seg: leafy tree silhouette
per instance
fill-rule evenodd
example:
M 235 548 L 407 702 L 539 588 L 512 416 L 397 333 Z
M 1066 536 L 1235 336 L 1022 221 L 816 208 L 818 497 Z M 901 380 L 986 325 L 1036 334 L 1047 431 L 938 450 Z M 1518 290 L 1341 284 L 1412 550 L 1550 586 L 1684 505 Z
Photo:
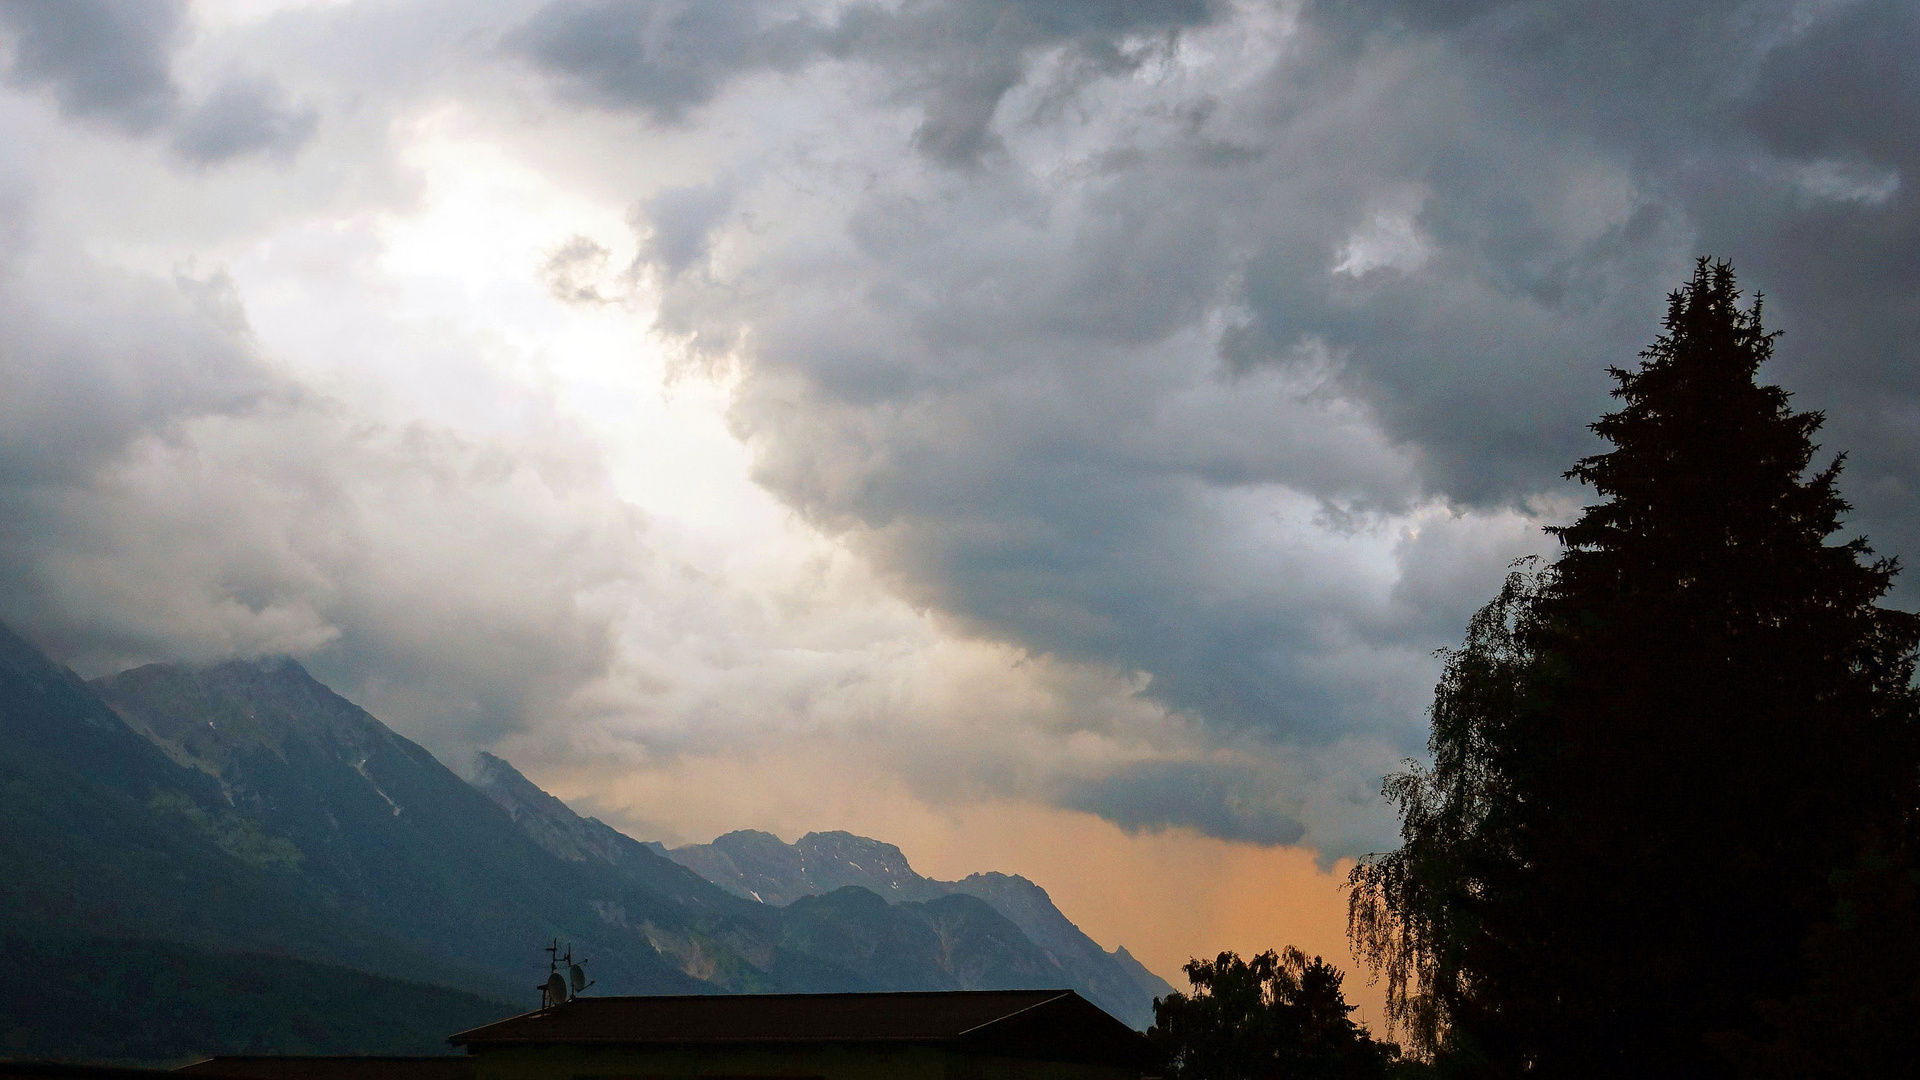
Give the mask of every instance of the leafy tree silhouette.
M 1308 960 L 1297 948 L 1289 947 L 1281 953 L 1266 951 L 1247 961 L 1228 951 L 1211 961 L 1192 960 L 1184 968 L 1194 989 L 1191 997 L 1177 992 L 1154 1002 L 1155 1023 L 1147 1034 L 1169 1061 L 1169 1075 L 1177 1080 L 1250 1080 L 1292 1078 L 1303 1080 L 1372 1080 L 1383 1076 L 1398 1056 L 1398 1046 L 1378 1042 L 1351 1021 L 1342 989 L 1343 974 L 1319 957 Z
M 1820 413 L 1790 411 L 1786 391 L 1754 382 L 1776 339 L 1762 327 L 1760 301 L 1743 310 L 1731 266 L 1704 260 L 1671 299 L 1664 330 L 1633 371 L 1613 369 L 1622 406 L 1592 426 L 1614 449 L 1579 461 L 1569 474 L 1604 497 L 1555 534 L 1565 549 L 1554 564 L 1520 564 L 1446 661 L 1432 707 L 1431 768 L 1411 764 L 1384 785 L 1402 809 L 1402 847 L 1363 861 L 1350 875 L 1350 930 L 1357 948 L 1388 983 L 1390 1017 L 1455 1073 L 1498 1076 L 1716 1076 L 1733 1068 L 1716 1049 L 1765 1031 L 1759 1002 L 1789 1000 L 1809 978 L 1802 945 L 1832 903 L 1829 875 L 1854 863 L 1866 836 L 1908 836 L 1920 776 L 1913 677 L 1920 619 L 1877 606 L 1898 569 L 1857 538 L 1831 542 L 1848 507 L 1836 488 L 1843 458 L 1809 474 Z
M 1856 864 L 1832 875 L 1835 903 L 1802 950 L 1810 973 L 1806 987 L 1789 1001 L 1762 1001 L 1758 1007 L 1772 1029 L 1766 1038 L 1730 1032 L 1715 1039 L 1729 1058 L 1754 1080 L 1899 1076 L 1913 1073 L 1914 1033 L 1920 1031 L 1920 902 L 1920 872 L 1907 848 L 1891 845 L 1879 834 L 1871 835 Z

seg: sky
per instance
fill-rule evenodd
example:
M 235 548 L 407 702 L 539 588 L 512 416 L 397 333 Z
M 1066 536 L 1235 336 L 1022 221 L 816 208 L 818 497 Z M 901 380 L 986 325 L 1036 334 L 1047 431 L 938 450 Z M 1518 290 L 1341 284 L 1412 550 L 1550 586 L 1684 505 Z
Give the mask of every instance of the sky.
M 144 663 L 285 654 L 455 767 L 491 749 L 576 806 L 645 839 L 698 843 L 730 829 L 849 829 L 899 844 L 923 873 L 1024 872 L 1105 945 L 1124 943 L 1170 979 L 1188 956 L 1298 944 L 1343 962 L 1343 867 L 1397 837 L 1379 779 L 1421 751 L 1438 658 L 1516 558 L 1555 551 L 1542 531 L 1583 504 L 1562 473 L 1599 446 L 1585 426 L 1608 407 L 1609 365 L 1631 365 L 1697 256 L 1729 258 L 1782 337 L 1767 376 L 1825 415 L 1825 453 L 1845 451 L 1852 524 L 1888 556 L 1920 554 L 1920 200 L 1920 8 L 1905 0 L 1532 0 L 732 0 L 0 0 L 0 617 L 88 676 Z

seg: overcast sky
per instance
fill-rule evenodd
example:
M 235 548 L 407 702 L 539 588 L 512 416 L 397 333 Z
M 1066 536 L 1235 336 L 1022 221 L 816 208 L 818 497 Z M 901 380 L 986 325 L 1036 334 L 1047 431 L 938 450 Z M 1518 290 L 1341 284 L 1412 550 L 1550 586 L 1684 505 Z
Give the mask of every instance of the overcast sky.
M 1827 451 L 1846 450 L 1854 521 L 1886 555 L 1920 555 L 1920 63 L 1920 7 L 1909 0 L 1256 2 L 1065 0 L 628 2 L 549 0 L 0 0 L 0 615 L 89 676 L 144 662 L 285 653 L 457 767 L 487 748 L 642 838 L 700 842 L 730 828 L 852 828 L 898 842 L 928 871 L 1023 870 L 1168 973 L 1192 951 L 1338 941 L 1338 860 L 1394 842 L 1378 779 L 1421 746 L 1436 660 L 1516 556 L 1554 551 L 1540 531 L 1581 504 L 1560 473 L 1596 445 L 1584 426 L 1607 407 L 1607 365 L 1631 363 L 1697 255 L 1729 257 L 1784 337 L 1769 376 L 1827 415 Z M 1138 902 L 1103 896 L 1116 877 L 1138 883 Z M 1182 919 L 1182 888 L 1219 910 Z

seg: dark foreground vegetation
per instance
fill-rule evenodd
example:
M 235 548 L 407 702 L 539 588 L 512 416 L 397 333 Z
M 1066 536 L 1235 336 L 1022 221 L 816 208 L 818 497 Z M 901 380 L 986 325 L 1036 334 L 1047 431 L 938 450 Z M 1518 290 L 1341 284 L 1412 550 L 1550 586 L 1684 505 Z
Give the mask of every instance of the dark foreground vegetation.
M 1755 382 L 1774 345 L 1757 301 L 1743 309 L 1730 267 L 1705 261 L 1672 301 L 1662 333 L 1634 370 L 1614 370 L 1621 407 L 1593 425 L 1613 449 L 1579 461 L 1569 473 L 1601 497 L 1556 534 L 1564 549 L 1555 562 L 1520 565 L 1450 653 L 1432 706 L 1431 767 L 1411 766 L 1385 785 L 1402 810 L 1402 847 L 1363 862 L 1351 875 L 1351 930 L 1359 950 L 1387 979 L 1393 1021 L 1443 1075 L 1506 1077 L 1911 1076 L 1914 1032 L 1920 1031 L 1920 933 L 1915 924 L 1916 698 L 1913 682 L 1920 619 L 1879 606 L 1898 569 L 1859 538 L 1841 539 L 1840 456 L 1815 466 L 1820 413 L 1792 411 L 1785 391 Z
M 1343 973 L 1319 957 L 1309 958 L 1290 946 L 1279 954 L 1269 950 L 1247 961 L 1228 951 L 1211 961 L 1193 960 L 1184 969 L 1192 984 L 1192 995 L 1173 993 L 1155 1003 L 1155 1023 L 1147 1035 L 1165 1059 L 1167 1074 L 1175 1080 L 1241 1080 L 1270 1077 L 1292 1080 L 1374 1080 L 1407 1072 L 1411 1063 L 1401 1063 L 1398 1045 L 1377 1041 L 1349 1018 L 1354 1008 L 1343 998 Z
M 514 1009 L 498 1001 L 450 989 L 380 977 L 341 967 L 284 957 L 211 951 L 177 943 L 90 938 L 32 938 L 0 934 L 0 968 L 12 976 L 0 983 L 0 1058 L 60 1059 L 149 1064 L 178 1064 L 210 1056 L 269 1052 L 301 1054 L 450 1054 L 444 1035 L 493 1021 Z

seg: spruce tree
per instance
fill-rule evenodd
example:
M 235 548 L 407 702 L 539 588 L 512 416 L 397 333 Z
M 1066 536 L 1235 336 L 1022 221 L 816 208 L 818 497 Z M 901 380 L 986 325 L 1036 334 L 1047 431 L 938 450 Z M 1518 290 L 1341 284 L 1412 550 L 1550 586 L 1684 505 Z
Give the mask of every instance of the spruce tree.
M 1763 1024 L 1758 1002 L 1787 999 L 1803 981 L 1801 946 L 1830 903 L 1829 875 L 1852 864 L 1865 836 L 1906 835 L 1917 801 L 1913 671 L 1920 621 L 1878 606 L 1898 570 L 1859 539 L 1834 540 L 1847 506 L 1837 488 L 1842 458 L 1810 473 L 1821 414 L 1790 410 L 1787 392 L 1754 379 L 1774 347 L 1757 302 L 1743 310 L 1731 267 L 1702 260 L 1687 285 L 1672 295 L 1663 332 L 1633 370 L 1613 369 L 1620 407 L 1592 427 L 1613 449 L 1579 461 L 1569 474 L 1602 497 L 1556 534 L 1564 549 L 1552 566 L 1516 573 L 1448 660 L 1433 706 L 1432 764 L 1389 779 L 1387 792 L 1402 804 L 1403 847 L 1353 872 L 1352 927 L 1357 944 L 1387 976 L 1396 1014 L 1419 1044 L 1485 1075 L 1709 1076 L 1725 1069 L 1714 1048 Z

